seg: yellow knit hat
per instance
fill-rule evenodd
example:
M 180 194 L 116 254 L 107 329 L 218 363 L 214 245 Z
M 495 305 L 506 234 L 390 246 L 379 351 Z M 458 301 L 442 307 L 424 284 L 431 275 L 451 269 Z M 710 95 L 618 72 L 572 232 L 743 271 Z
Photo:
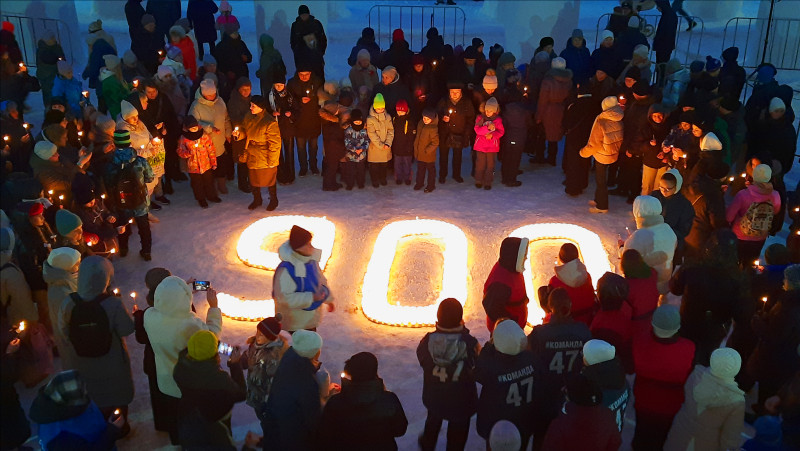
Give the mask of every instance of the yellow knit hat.
M 188 341 L 188 354 L 191 359 L 198 361 L 202 361 L 210 359 L 216 355 L 218 348 L 218 338 L 211 332 L 204 329 L 193 334 Z

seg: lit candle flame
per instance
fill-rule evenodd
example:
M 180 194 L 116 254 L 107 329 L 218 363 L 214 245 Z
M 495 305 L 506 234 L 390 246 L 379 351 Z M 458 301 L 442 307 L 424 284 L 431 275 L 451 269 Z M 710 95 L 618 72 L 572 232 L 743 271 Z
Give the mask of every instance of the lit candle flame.
M 106 195 L 105 194 L 101 194 L 101 199 L 105 199 L 106 197 Z
M 340 375 L 340 377 L 344 379 L 345 377 L 346 379 L 346 373 L 344 372 L 343 371 Z
M 30 124 L 26 123 L 24 123 L 23 126 L 26 130 L 30 127 Z
M 110 250 L 110 254 L 114 254 L 116 253 L 116 249 L 114 248 L 113 248 Z
M 755 260 L 754 262 L 754 266 L 758 267 L 759 265 L 760 267 L 760 260 Z
M 49 190 L 48 193 L 49 195 L 53 195 L 54 193 L 54 191 L 53 190 Z
M 24 68 L 24 63 L 20 62 L 19 65 L 20 68 Z
M 18 332 L 21 332 L 25 330 L 26 326 L 25 321 L 21 321 L 19 324 L 18 328 Z
M 118 295 L 120 291 L 118 288 L 114 288 L 113 290 L 113 294 L 116 295 Z
M 137 295 L 136 292 L 131 292 L 130 295 L 131 298 L 134 299 L 135 299 Z
M 796 212 L 800 212 L 800 207 L 797 207 L 793 210 Z
M 735 178 L 732 176 L 729 178 L 730 183 L 731 182 L 733 182 Z
M 84 136 L 83 135 L 83 131 L 78 131 L 77 134 L 80 137 Z
M 768 297 L 764 296 L 766 297 L 762 297 L 761 300 L 763 303 L 767 303 L 768 299 Z
M 746 173 L 742 173 L 741 176 L 742 178 L 746 178 L 747 174 Z
M 133 219 L 129 219 L 128 223 L 131 224 L 133 223 Z
M 64 195 L 60 195 L 59 194 L 58 199 L 63 201 L 64 199 Z
M 114 415 L 118 415 L 120 414 L 120 410 L 119 409 L 115 409 L 114 411 Z
M 145 147 L 145 145 L 141 145 L 140 148 L 143 150 Z
M 4 135 L 3 138 L 4 141 L 9 141 L 10 137 L 9 135 Z
M 89 91 L 82 91 L 82 95 L 87 98 L 89 97 Z

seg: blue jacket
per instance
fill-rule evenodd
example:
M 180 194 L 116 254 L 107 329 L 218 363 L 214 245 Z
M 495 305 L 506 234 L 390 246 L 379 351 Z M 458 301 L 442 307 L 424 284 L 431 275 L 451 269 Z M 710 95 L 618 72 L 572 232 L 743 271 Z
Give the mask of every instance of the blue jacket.
M 54 81 L 52 93 L 52 97 L 63 97 L 66 101 L 69 107 L 70 112 L 77 118 L 82 118 L 80 102 L 81 100 L 82 83 L 75 78 L 67 79 L 58 74 Z
M 117 55 L 116 51 L 112 45 L 102 39 L 98 39 L 93 43 L 91 52 L 89 56 L 87 65 L 81 77 L 89 80 L 89 87 L 93 89 L 99 87 L 98 78 L 101 68 L 105 66 L 103 56 L 109 54 Z
M 67 406 L 59 405 L 40 393 L 34 401 L 30 413 L 31 419 L 38 424 L 38 434 L 39 442 L 43 450 L 47 450 L 57 446 L 61 449 L 70 449 L 71 445 L 81 444 L 81 449 L 113 449 L 113 440 L 109 431 L 109 425 L 97 406 L 92 401 L 88 405 L 78 406 Z
M 154 181 L 154 174 L 152 169 L 145 159 L 137 155 L 133 148 L 128 147 L 115 150 L 112 160 L 106 171 L 106 186 L 111 190 L 118 174 L 121 170 L 123 164 L 133 162 L 136 169 L 139 174 L 140 182 L 144 184 Z M 136 217 L 146 215 L 149 210 L 149 196 L 147 196 L 144 203 L 131 210 L 122 210 L 126 217 Z
M 585 84 L 593 74 L 592 72 L 593 66 L 590 53 L 586 45 L 585 38 L 581 48 L 577 48 L 572 44 L 572 40 L 569 39 L 564 50 L 559 55 L 566 60 L 566 67 L 573 72 L 573 83 L 578 84 Z

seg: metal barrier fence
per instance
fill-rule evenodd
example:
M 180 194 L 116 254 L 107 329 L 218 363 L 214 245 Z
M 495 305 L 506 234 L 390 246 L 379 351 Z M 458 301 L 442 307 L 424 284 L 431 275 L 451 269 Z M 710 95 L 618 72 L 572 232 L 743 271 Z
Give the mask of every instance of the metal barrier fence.
M 10 14 L 2 14 L 2 20 L 7 21 L 13 24 L 15 28 L 15 36 L 23 56 L 23 60 L 28 67 L 36 67 L 36 57 L 38 41 L 46 29 L 54 31 L 59 42 L 64 50 L 66 56 L 70 62 L 74 62 L 74 58 L 71 31 L 63 21 L 57 19 L 43 18 L 37 18 L 26 16 Z
M 410 6 L 376 5 L 370 8 L 368 15 L 369 26 L 375 30 L 376 36 L 376 41 L 381 48 L 388 48 L 392 40 L 391 35 L 393 30 L 399 28 L 404 30 L 406 39 L 413 50 L 418 51 L 426 44 L 426 32 L 431 27 L 437 27 L 446 44 L 451 44 L 454 48 L 458 45 L 465 46 L 465 33 L 466 17 L 462 8 L 453 6 Z
M 766 50 L 763 45 L 766 37 L 767 18 L 735 17 L 727 21 L 724 31 L 722 49 L 734 46 L 740 47 L 740 60 L 743 67 L 748 68 L 756 68 L 763 60 L 772 64 L 779 70 L 800 70 L 800 44 L 797 39 L 800 34 L 800 19 L 773 18 Z

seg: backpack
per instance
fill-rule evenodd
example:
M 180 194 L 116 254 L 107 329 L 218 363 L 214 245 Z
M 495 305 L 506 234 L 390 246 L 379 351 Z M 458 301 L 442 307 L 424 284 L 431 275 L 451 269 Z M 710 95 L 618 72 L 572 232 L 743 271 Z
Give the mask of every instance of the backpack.
M 771 227 L 774 214 L 774 208 L 771 202 L 766 201 L 764 202 L 755 202 L 751 204 L 746 213 L 741 219 L 739 224 L 741 231 L 745 236 L 754 237 L 766 237 Z
M 115 186 L 113 191 L 117 207 L 124 209 L 134 209 L 145 203 L 147 192 L 146 186 L 141 180 L 133 162 L 123 164 L 117 176 Z
M 108 296 L 102 295 L 91 301 L 83 301 L 76 293 L 69 294 L 74 303 L 68 328 L 68 337 L 79 357 L 100 357 L 109 353 L 112 341 L 109 318 L 100 303 Z

